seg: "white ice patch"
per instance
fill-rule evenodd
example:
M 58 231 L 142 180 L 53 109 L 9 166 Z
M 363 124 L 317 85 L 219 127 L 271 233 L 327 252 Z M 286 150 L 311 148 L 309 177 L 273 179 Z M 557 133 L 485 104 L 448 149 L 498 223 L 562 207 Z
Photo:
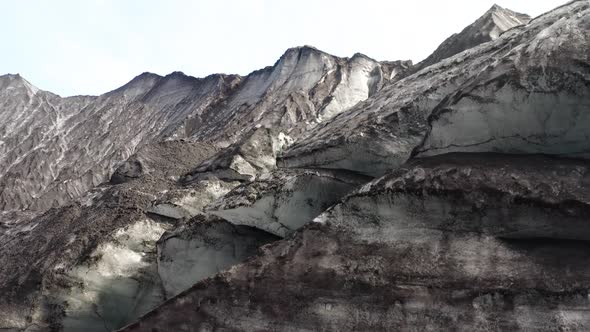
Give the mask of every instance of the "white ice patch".
M 588 129 L 590 125 L 590 103 L 585 98 L 564 92 L 560 94 L 532 93 L 524 91 L 515 91 L 507 85 L 498 90 L 485 87 L 474 93 L 486 98 L 493 95 L 494 102 L 483 103 L 466 98 L 453 105 L 451 110 L 440 115 L 439 120 L 432 122 L 432 128 L 420 150 L 424 156 L 428 156 L 454 152 L 484 152 L 525 153 L 541 153 L 563 155 L 573 155 L 586 153 L 580 157 L 587 156 L 590 145 L 588 138 Z
M 252 179 L 254 179 L 257 173 L 256 169 L 247 161 L 242 157 L 238 155 L 233 158 L 230 168 L 240 174 L 245 175 L 251 176 Z
M 374 80 L 380 81 L 381 76 L 375 77 L 373 75 L 374 71 L 378 64 L 362 56 L 358 56 L 351 59 L 351 65 L 348 71 L 343 71 L 342 76 L 342 83 L 337 86 L 332 95 L 333 97 L 330 103 L 322 110 L 321 117 L 318 117 L 319 120 L 325 120 L 329 119 L 345 110 L 350 108 L 359 102 L 368 98 L 373 84 L 378 83 Z
M 279 140 L 278 149 L 280 151 L 282 151 L 294 143 L 295 140 L 291 137 L 287 135 L 282 132 L 280 132 L 278 136 L 278 142 Z
M 241 198 L 237 196 L 222 198 L 211 207 L 211 213 L 236 225 L 244 225 L 257 228 L 278 236 L 284 237 L 311 221 L 323 211 L 351 190 L 355 185 L 342 182 L 330 177 L 310 174 L 295 176 L 286 176 L 277 183 L 278 188 L 256 193 L 257 196 L 254 201 L 245 201 L 239 202 Z M 233 198 L 237 201 L 232 202 Z
M 182 189 L 170 191 L 165 195 L 154 203 L 149 212 L 171 218 L 175 219 L 190 218 L 195 216 L 202 212 L 204 207 L 225 194 L 239 184 L 236 182 L 225 182 L 218 180 L 205 180 L 198 183 L 197 188 L 189 189 Z
M 163 300 L 161 287 L 159 283 L 155 258 L 156 242 L 166 230 L 162 225 L 147 218 L 116 232 L 113 241 L 100 245 L 91 255 L 89 261 L 67 272 L 71 282 L 71 288 L 61 288 L 55 295 L 58 301 L 65 304 L 65 317 L 62 322 L 65 330 L 74 330 L 82 328 L 86 331 L 97 331 L 112 330 L 123 326 L 153 308 Z

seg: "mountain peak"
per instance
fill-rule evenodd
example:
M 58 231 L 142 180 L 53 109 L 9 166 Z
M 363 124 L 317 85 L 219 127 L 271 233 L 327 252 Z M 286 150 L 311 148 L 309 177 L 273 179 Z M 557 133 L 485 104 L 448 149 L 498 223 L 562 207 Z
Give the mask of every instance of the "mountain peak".
M 455 34 L 448 38 L 426 59 L 419 64 L 414 70 L 416 71 L 455 55 L 461 52 L 497 38 L 504 32 L 517 26 L 527 24 L 532 18 L 528 15 L 516 12 L 502 7 L 495 4 L 474 22 L 465 28 L 460 33 Z
M 148 72 L 144 72 L 142 73 L 131 80 L 132 81 L 140 80 L 155 79 L 161 78 L 163 77 L 159 75 L 154 73 Z
M 322 52 L 319 49 L 311 45 L 301 45 L 303 46 L 299 46 L 293 47 L 287 50 L 302 50 L 317 51 Z
M 367 59 L 367 60 L 376 62 L 378 61 L 362 53 L 358 52 L 357 52 L 353 54 L 353 56 L 349 59 L 355 59 L 359 58 L 363 59 Z
M 9 74 L 0 75 L 0 82 L 10 82 L 14 81 L 23 80 L 22 76 L 18 73 L 17 74 L 13 74 L 7 73 Z
M 181 71 L 174 71 L 164 77 L 172 78 L 177 77 L 185 78 L 183 77 L 190 77 L 183 72 Z
M 310 53 L 327 54 L 313 46 L 308 45 L 304 45 L 302 46 L 298 46 L 289 48 L 285 51 L 281 57 L 282 58 L 290 56 L 297 54 L 308 53 Z
M 0 76 L 0 90 L 12 89 L 24 89 L 30 94 L 35 94 L 40 90 L 25 79 L 18 73 L 16 74 L 6 74 Z
M 516 12 L 502 7 L 496 4 L 494 4 L 486 13 L 470 26 L 478 27 L 485 33 L 489 33 L 492 39 L 496 38 L 502 33 L 510 28 L 528 23 L 532 17 L 528 15 Z
M 505 9 L 497 4 L 493 4 L 491 8 L 488 11 L 488 12 L 501 11 Z

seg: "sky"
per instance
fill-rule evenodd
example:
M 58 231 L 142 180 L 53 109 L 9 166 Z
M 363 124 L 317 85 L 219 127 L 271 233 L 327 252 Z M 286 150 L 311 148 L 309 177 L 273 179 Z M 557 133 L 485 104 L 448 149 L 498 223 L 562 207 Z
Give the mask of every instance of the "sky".
M 0 11 L 3 15 L 0 25 L 1 37 L 0 74 L 19 73 L 37 87 L 63 96 L 102 94 L 123 85 L 134 77 L 146 71 L 164 75 L 174 71 L 181 71 L 188 75 L 202 77 L 214 73 L 228 73 L 245 75 L 257 69 L 272 65 L 289 47 L 310 45 L 336 56 L 351 56 L 358 51 L 378 60 L 412 59 L 415 63 L 428 56 L 444 39 L 473 22 L 494 4 L 533 16 L 539 15 L 569 0 L 299 0 L 295 1 L 273 0 L 65 0 L 0 0 Z

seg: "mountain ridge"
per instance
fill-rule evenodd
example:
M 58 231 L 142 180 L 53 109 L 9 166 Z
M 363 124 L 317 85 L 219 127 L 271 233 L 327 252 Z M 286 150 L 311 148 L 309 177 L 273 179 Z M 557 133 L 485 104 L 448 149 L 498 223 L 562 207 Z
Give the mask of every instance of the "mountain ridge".
M 253 72 L 246 76 L 227 74 L 212 74 L 200 79 L 177 71 L 163 76 L 147 72 L 140 74 L 119 88 L 98 96 L 78 96 L 63 98 L 35 87 L 20 76 L 5 76 L 5 80 L 22 80 L 32 100 L 26 102 L 13 96 L 5 100 L 3 120 L 7 125 L 26 118 L 31 132 L 18 138 L 21 133 L 0 132 L 5 142 L 2 148 L 5 170 L 20 168 L 19 172 L 9 177 L 0 177 L 0 207 L 7 210 L 30 208 L 41 211 L 80 196 L 90 188 L 108 180 L 117 166 L 128 158 L 137 148 L 152 139 L 170 139 L 185 138 L 213 141 L 221 145 L 231 145 L 256 126 L 245 128 L 242 124 L 263 116 L 267 124 L 289 129 L 298 125 L 297 133 L 292 132 L 290 136 L 299 135 L 321 117 L 326 118 L 367 97 L 391 78 L 373 69 L 383 67 L 380 63 L 365 56 L 355 55 L 350 58 L 338 58 L 308 45 L 287 49 L 274 65 Z M 51 140 L 61 140 L 60 151 L 54 153 L 38 149 Z M 125 121 L 142 123 L 134 132 L 123 132 Z M 274 112 L 287 102 L 289 115 L 284 120 Z M 58 118 L 69 123 L 71 130 L 62 131 L 54 124 Z M 94 157 L 82 155 L 77 146 L 85 142 L 86 148 Z M 402 65 L 393 63 L 384 65 L 386 73 Z M 18 182 L 18 178 L 28 178 L 28 184 Z M 92 131 L 76 129 L 91 125 Z M 43 117 L 32 116 L 38 112 L 43 112 Z M 107 146 L 101 146 L 100 141 L 105 139 Z M 353 90 L 347 89 L 348 85 L 354 85 Z M 336 92 L 335 98 L 329 97 Z
M 418 70 L 410 61 L 377 61 L 360 53 L 344 59 L 305 45 L 288 49 L 274 64 L 244 76 L 217 74 L 198 79 L 176 71 L 164 76 L 144 72 L 122 87 L 97 97 L 62 99 L 45 92 L 0 95 L 0 138 L 0 171 L 0 227 L 0 329 L 52 331 L 183 331 L 210 330 L 269 331 L 428 330 L 589 330 L 588 214 L 590 210 L 590 149 L 589 59 L 590 0 L 578 0 L 557 8 L 523 25 L 513 26 L 507 10 L 495 5 L 470 27 L 457 44 L 458 53 Z M 29 205 L 30 210 L 6 210 L 6 206 Z
M 515 27 L 528 23 L 532 18 L 525 14 L 518 13 L 495 4 L 491 8 L 475 21 L 458 33 L 456 33 L 444 40 L 434 52 L 415 66 L 411 72 L 414 73 L 424 68 L 453 56 L 463 51 L 471 48 L 485 42 L 491 41 L 499 37 L 503 33 Z

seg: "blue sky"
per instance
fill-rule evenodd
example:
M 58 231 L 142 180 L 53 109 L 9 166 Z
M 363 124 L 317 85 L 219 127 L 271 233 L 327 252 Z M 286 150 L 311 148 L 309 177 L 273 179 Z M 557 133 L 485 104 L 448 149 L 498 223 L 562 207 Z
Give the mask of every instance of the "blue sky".
M 288 47 L 311 45 L 334 55 L 347 56 L 360 52 L 379 60 L 411 59 L 417 61 L 426 57 L 448 36 L 474 21 L 495 3 L 507 8 L 535 16 L 562 4 L 568 0 L 405 0 L 401 1 L 389 0 L 304 0 L 292 1 L 270 0 L 215 0 L 207 1 L 169 0 L 165 1 L 145 0 L 0 0 L 2 43 L 0 74 L 19 73 L 39 88 L 65 96 L 80 94 L 100 94 L 119 87 L 140 73 L 148 71 L 163 75 L 178 70 L 197 77 L 219 72 L 243 74 L 273 64 Z

